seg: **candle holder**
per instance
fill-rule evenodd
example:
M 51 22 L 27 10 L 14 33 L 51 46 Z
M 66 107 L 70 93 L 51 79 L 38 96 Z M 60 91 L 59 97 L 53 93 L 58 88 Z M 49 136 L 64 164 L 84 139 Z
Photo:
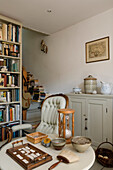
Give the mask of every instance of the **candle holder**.
M 59 117 L 59 137 L 62 137 L 66 139 L 66 143 L 71 143 L 71 139 L 74 135 L 74 114 L 75 110 L 71 109 L 58 109 Z M 70 124 L 69 126 L 70 122 L 70 117 L 72 120 L 72 128 L 70 131 Z M 71 115 L 72 113 L 72 117 Z

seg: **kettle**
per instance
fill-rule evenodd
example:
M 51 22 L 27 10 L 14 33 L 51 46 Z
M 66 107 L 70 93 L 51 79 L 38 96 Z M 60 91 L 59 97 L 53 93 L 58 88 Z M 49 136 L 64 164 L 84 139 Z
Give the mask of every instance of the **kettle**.
M 101 94 L 109 94 L 107 95 L 111 94 L 112 86 L 110 83 L 102 82 L 101 80 L 100 84 L 101 82 Z

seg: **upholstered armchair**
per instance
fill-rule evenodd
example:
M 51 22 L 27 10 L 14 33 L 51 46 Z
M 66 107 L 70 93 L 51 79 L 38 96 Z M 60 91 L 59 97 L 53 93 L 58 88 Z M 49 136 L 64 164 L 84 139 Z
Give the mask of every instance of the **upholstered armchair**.
M 58 114 L 57 110 L 60 109 L 67 108 L 69 103 L 68 97 L 66 95 L 62 94 L 56 94 L 54 95 L 48 96 L 43 102 L 41 108 L 41 120 L 40 124 L 36 125 L 26 124 L 17 125 L 12 127 L 12 129 L 7 129 L 8 137 L 7 143 L 11 141 L 12 139 L 13 132 L 20 130 L 30 129 L 34 128 L 37 130 L 35 131 L 41 132 L 45 134 L 58 134 Z

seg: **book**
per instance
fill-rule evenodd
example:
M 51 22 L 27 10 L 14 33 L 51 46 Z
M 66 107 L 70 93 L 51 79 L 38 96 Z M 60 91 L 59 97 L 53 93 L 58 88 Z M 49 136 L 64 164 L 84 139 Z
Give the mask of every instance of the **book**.
M 2 125 L 2 141 L 6 139 L 6 125 Z
M 0 122 L 4 121 L 3 120 L 3 111 L 4 110 L 0 109 Z
M 7 102 L 11 102 L 11 93 L 12 92 L 8 91 L 7 90 L 6 97 Z
M 11 41 L 12 33 L 12 24 L 9 24 L 8 27 L 8 32 L 9 30 L 8 36 L 8 40 Z
M 6 40 L 7 42 L 7 24 L 3 23 L 2 26 L 2 36 L 3 40 Z
M 2 40 L 2 23 L 0 23 L 0 40 Z
M 13 24 L 13 40 L 11 41 L 15 42 L 15 30 L 16 32 L 15 27 Z
M 10 117 L 9 110 L 9 105 L 6 105 L 6 120 L 7 122 L 10 121 Z
M 4 87 L 4 78 L 0 78 L 0 87 Z
M 4 87 L 7 87 L 7 75 L 6 74 L 2 74 L 2 78 L 4 78 Z
M 0 125 L 0 141 L 2 141 L 2 127 Z
M 10 121 L 13 121 L 13 117 L 12 108 L 10 108 Z
M 2 55 L 2 43 L 0 43 L 0 55 Z

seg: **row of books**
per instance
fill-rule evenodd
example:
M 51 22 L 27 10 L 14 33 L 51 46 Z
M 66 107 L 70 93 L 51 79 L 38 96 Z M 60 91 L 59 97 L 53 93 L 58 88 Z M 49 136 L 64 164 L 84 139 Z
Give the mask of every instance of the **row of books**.
M 1 23 L 0 24 L 0 38 L 1 40 L 10 41 L 17 42 L 21 42 L 21 40 L 20 27 L 18 25 L 14 25 L 10 23 L 11 24 Z
M 44 92 L 40 92 L 40 99 L 43 100 L 45 99 L 46 95 L 46 93 Z
M 1 106 L 0 109 L 0 122 L 3 122 L 16 121 L 20 119 L 20 105 L 18 104 L 14 104 L 12 105 Z
M 0 141 L 6 140 L 7 139 L 6 128 L 14 126 L 19 124 L 19 122 L 12 122 L 14 123 L 5 124 L 0 126 Z M 20 133 L 19 135 L 19 131 L 15 131 L 17 132 L 13 132 L 13 138 L 18 137 L 19 137 Z
M 8 44 L 5 42 L 1 42 L 0 45 L 0 51 L 1 55 L 11 56 L 18 57 L 19 57 L 19 45 Z
M 34 87 L 33 92 L 34 90 L 33 95 L 34 93 L 33 97 L 33 100 L 44 100 L 46 95 L 46 92 L 45 94 L 43 86 L 36 86 L 38 87 Z
M 0 102 L 8 102 L 19 101 L 19 89 L 14 89 L 10 90 L 0 90 Z
M 19 80 L 19 75 L 3 74 L 0 74 L 0 87 L 12 87 L 10 86 L 15 87 L 15 86 L 19 87 L 19 83 L 18 78 Z
M 34 92 L 44 92 L 44 87 L 42 86 L 38 86 L 34 87 Z
M 44 100 L 46 96 L 46 93 L 44 92 L 34 92 L 33 95 L 33 100 Z
M 1 57 L 0 62 L 0 71 L 3 71 L 5 68 L 5 71 L 18 72 L 19 72 L 19 61 L 17 61 L 10 59 L 2 59 Z

